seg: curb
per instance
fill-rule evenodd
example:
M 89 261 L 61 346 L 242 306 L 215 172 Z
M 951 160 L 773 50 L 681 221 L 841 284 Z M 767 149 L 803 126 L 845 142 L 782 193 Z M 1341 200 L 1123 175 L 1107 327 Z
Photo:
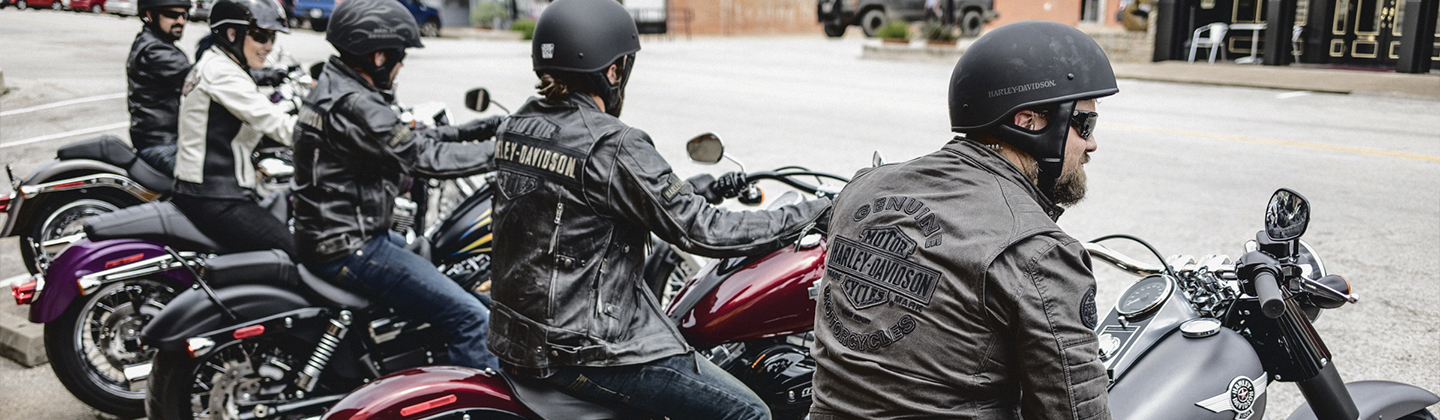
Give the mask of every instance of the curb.
M 10 359 L 26 367 L 34 367 L 47 362 L 43 340 L 44 330 L 42 325 L 29 322 L 26 318 L 6 313 L 0 313 L 0 355 Z
M 947 61 L 953 63 L 959 60 L 965 49 L 957 46 L 929 46 L 919 41 L 911 44 L 897 45 L 890 44 L 864 45 L 862 51 L 862 59 L 907 61 Z

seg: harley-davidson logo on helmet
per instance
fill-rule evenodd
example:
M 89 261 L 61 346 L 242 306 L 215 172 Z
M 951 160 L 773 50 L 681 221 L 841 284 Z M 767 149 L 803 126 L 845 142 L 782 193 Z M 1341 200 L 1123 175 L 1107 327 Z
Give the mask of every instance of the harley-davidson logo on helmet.
M 550 43 L 541 44 L 541 51 L 542 59 L 552 59 L 554 55 L 554 44 Z

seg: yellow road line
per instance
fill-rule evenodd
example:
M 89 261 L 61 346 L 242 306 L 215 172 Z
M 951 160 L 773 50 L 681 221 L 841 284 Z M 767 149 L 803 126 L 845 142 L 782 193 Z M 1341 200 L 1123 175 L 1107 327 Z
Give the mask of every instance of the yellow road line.
M 1133 131 L 1151 132 L 1153 133 L 1218 139 L 1314 149 L 1377 156 L 1440 162 L 1440 156 L 1365 148 L 1296 141 L 1268 139 L 1196 132 L 1121 124 L 1107 123 L 1104 127 Z

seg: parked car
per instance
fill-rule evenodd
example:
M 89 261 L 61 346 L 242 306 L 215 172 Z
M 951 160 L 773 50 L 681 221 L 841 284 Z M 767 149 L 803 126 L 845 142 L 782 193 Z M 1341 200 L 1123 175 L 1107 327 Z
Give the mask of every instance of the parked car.
M 827 37 L 841 37 L 849 25 L 860 26 L 865 35 L 873 37 L 879 29 L 892 19 L 899 19 L 905 21 L 919 21 L 925 19 L 926 13 L 923 0 L 818 0 L 817 9 L 818 21 L 822 23 Z M 955 19 L 964 36 L 977 36 L 983 25 L 1000 16 L 994 10 L 994 0 L 947 0 L 954 2 Z
M 313 30 L 323 32 L 326 28 L 329 19 L 336 5 L 336 0 L 296 0 L 293 11 L 294 21 L 307 21 Z
M 438 37 L 440 32 L 441 24 L 438 9 L 424 4 L 418 0 L 397 0 L 405 6 L 415 19 L 420 28 L 420 35 L 423 37 Z
M 33 8 L 41 9 L 44 8 L 50 8 L 56 10 L 62 10 L 64 7 L 62 0 L 0 0 L 0 5 L 9 6 L 14 6 L 21 10 Z
M 207 21 L 211 10 L 216 0 L 192 0 L 188 18 L 191 21 Z
M 69 8 L 74 11 L 86 11 L 94 13 L 105 13 L 106 0 L 70 0 Z
M 134 16 L 138 14 L 137 9 L 136 0 L 106 0 L 104 6 L 104 7 L 107 12 L 121 16 Z

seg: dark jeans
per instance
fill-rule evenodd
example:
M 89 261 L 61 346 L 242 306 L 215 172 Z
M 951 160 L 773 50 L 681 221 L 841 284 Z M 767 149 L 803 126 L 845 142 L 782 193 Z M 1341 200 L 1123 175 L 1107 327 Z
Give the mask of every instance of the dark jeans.
M 200 231 L 218 243 L 236 252 L 276 249 L 282 250 L 293 260 L 297 259 L 298 250 L 292 234 L 286 224 L 256 202 L 247 200 L 212 199 L 187 196 L 175 196 L 171 201 Z
M 173 143 L 164 145 L 150 147 L 136 151 L 139 158 L 161 173 L 173 177 L 175 163 L 178 145 Z
M 387 231 L 368 240 L 361 249 L 339 260 L 322 264 L 306 264 L 312 273 L 333 281 L 342 287 L 361 291 L 394 307 L 402 314 L 438 326 L 450 336 L 449 348 L 450 364 L 479 369 L 499 367 L 498 359 L 485 348 L 489 312 L 477 296 L 459 286 L 456 282 L 442 274 L 429 262 L 404 248 L 404 239 L 394 232 Z
M 674 419 L 770 419 L 770 413 L 763 400 L 741 382 L 705 358 L 698 357 L 692 352 L 637 365 L 610 367 L 563 367 L 543 381 L 583 400 L 607 406 L 620 406 Z

